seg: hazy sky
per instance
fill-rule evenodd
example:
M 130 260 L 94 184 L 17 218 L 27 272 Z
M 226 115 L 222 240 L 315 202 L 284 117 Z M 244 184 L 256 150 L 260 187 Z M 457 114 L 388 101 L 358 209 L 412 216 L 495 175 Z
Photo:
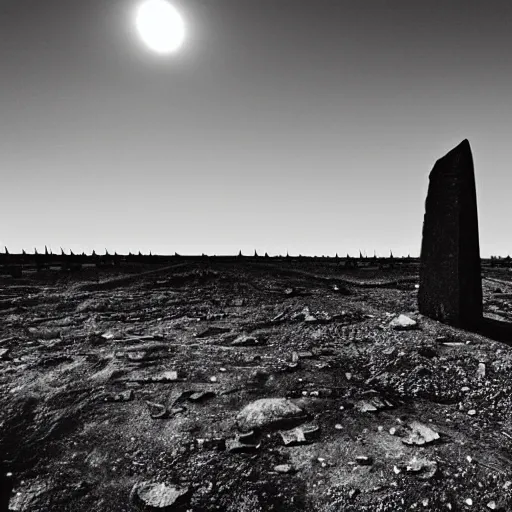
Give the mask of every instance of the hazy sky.
M 239 252 L 323 254 L 369 253 L 419 254 L 428 175 L 435 161 L 466 137 L 471 142 L 475 164 L 482 256 L 512 253 L 512 1 L 472 0 L 182 0 L 173 2 L 185 20 L 188 34 L 180 52 L 166 57 L 155 55 L 142 45 L 134 29 L 135 0 L 0 0 L 0 244 L 15 250 L 41 248 L 128 252 L 229 254 Z

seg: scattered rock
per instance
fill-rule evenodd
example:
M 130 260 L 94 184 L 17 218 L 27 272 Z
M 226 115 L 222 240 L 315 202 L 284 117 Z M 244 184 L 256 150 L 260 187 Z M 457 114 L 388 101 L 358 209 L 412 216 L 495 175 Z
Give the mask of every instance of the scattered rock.
M 243 442 L 239 436 L 237 436 L 233 439 L 226 440 L 226 448 L 228 452 L 235 453 L 253 453 L 259 449 L 260 444 L 249 443 Z
M 200 392 L 196 392 L 189 396 L 188 400 L 192 402 L 201 402 L 210 398 L 211 398 L 215 397 L 215 393 L 212 391 L 202 391 Z
M 157 419 L 162 419 L 167 417 L 168 413 L 166 406 L 164 405 L 149 401 L 146 400 L 146 403 L 149 409 L 150 415 L 152 418 Z
M 307 427 L 297 427 L 293 429 L 285 431 L 280 431 L 281 437 L 285 446 L 294 446 L 302 444 L 306 444 L 312 442 L 316 438 L 319 433 L 319 427 L 315 426 L 309 426 Z
M 120 402 L 125 402 L 133 400 L 134 397 L 134 393 L 132 389 L 130 389 L 114 394 L 110 394 L 105 397 L 105 401 Z
M 481 362 L 478 365 L 477 373 L 477 377 L 480 379 L 484 378 L 486 374 L 486 367 L 485 363 Z
M 158 483 L 142 482 L 134 486 L 131 493 L 132 501 L 139 505 L 145 506 L 147 510 L 162 510 L 168 512 L 179 506 L 183 506 L 189 495 L 189 488 L 185 487 L 183 488 L 176 486 L 163 483 Z
M 411 423 L 410 422 L 409 427 L 411 431 L 409 437 L 402 439 L 402 442 L 409 445 L 420 445 L 429 444 L 441 438 L 438 433 L 429 427 L 419 422 L 415 421 Z
M 275 472 L 280 473 L 289 473 L 293 471 L 293 467 L 289 464 L 280 464 L 282 465 L 277 465 L 273 468 Z
M 429 479 L 433 477 L 437 472 L 438 467 L 436 462 L 428 460 L 424 458 L 417 458 L 415 457 L 409 461 L 406 466 L 406 471 L 418 474 L 418 477 L 422 479 Z
M 283 398 L 263 398 L 255 401 L 244 407 L 236 417 L 236 421 L 239 429 L 243 431 L 247 431 L 256 428 L 275 426 L 284 422 L 292 421 L 297 422 L 305 419 L 305 413 L 290 400 Z
M 262 344 L 260 340 L 257 338 L 252 336 L 242 335 L 238 337 L 232 342 L 233 347 L 234 346 L 240 346 L 245 347 L 254 346 L 258 346 Z
M 417 322 L 405 315 L 401 314 L 396 318 L 391 321 L 389 326 L 396 330 L 410 330 L 418 328 Z

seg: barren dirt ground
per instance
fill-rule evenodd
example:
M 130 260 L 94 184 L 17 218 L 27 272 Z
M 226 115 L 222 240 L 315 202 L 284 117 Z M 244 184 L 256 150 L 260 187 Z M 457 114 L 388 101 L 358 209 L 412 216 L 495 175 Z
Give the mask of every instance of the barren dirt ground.
M 274 511 L 512 510 L 512 360 L 509 346 L 475 334 L 451 328 L 418 315 L 416 300 L 417 267 L 347 269 L 321 260 L 268 262 L 262 258 L 226 262 L 197 258 L 155 271 L 154 267 L 90 270 L 68 275 L 56 271 L 0 280 L 0 457 L 14 477 L 11 511 L 106 511 L 158 510 L 255 512 Z M 483 281 L 486 314 L 512 321 L 512 272 L 486 268 Z M 392 321 L 402 314 L 418 323 L 414 325 L 402 317 L 397 326 Z

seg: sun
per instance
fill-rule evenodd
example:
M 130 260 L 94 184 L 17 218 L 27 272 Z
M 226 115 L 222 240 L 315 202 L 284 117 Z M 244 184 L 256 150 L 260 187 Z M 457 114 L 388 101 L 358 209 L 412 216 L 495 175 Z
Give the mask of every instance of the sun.
M 135 24 L 140 37 L 147 47 L 158 54 L 168 54 L 174 52 L 180 48 L 183 42 L 185 35 L 185 28 L 183 20 L 178 11 L 169 3 L 165 0 L 145 0 L 138 8 L 136 12 Z

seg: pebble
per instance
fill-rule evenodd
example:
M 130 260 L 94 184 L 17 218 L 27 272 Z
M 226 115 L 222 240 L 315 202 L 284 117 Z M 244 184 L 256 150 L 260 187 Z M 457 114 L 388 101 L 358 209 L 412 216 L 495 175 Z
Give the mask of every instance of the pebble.
M 211 377 L 210 378 L 210 382 L 217 382 L 217 377 L 213 376 Z
M 288 464 L 282 464 L 280 465 L 276 465 L 273 470 L 279 473 L 288 473 L 292 471 L 292 466 Z
M 468 415 L 472 416 L 476 415 L 476 410 L 472 409 L 468 411 Z
M 467 498 L 465 501 L 466 505 L 471 506 L 473 505 L 473 500 L 471 498 Z

